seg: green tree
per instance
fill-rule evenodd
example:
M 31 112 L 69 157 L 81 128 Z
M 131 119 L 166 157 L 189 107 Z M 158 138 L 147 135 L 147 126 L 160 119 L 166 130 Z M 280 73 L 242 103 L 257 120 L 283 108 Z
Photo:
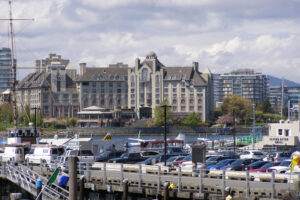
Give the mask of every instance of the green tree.
M 155 121 L 155 125 L 158 126 L 163 126 L 164 124 L 164 108 L 160 106 L 166 105 L 168 106 L 168 102 L 166 101 L 163 102 L 161 102 L 159 106 L 156 106 L 154 111 Z M 168 108 L 167 106 L 166 113 L 166 121 L 168 122 L 170 118 L 171 112 L 171 110 L 169 106 Z
M 184 121 L 184 125 L 193 127 L 198 126 L 200 126 L 202 122 L 201 123 L 201 118 L 200 114 L 197 114 L 196 112 L 192 112 L 194 113 L 189 114 L 185 120 Z
M 272 109 L 271 104 L 268 99 L 265 99 L 262 105 L 262 112 L 265 113 L 272 113 Z
M 233 111 L 236 118 L 236 119 L 245 120 L 250 117 L 248 116 L 252 113 L 250 104 L 248 100 L 247 99 L 237 95 L 229 94 L 231 95 L 229 95 L 223 99 L 223 103 L 221 107 L 222 113 L 224 115 L 228 114 L 232 116 L 233 116 Z
M 68 124 L 72 126 L 72 127 L 76 127 L 75 126 L 77 123 L 77 119 L 73 117 L 69 119 Z

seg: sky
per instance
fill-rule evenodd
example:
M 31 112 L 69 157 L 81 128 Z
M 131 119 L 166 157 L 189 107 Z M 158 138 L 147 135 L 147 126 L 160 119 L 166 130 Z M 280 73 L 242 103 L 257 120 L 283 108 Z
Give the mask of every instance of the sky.
M 34 21 L 14 21 L 16 55 L 19 67 L 33 67 L 36 59 L 45 59 L 49 53 L 57 53 L 70 60 L 73 68 L 79 68 L 79 63 L 85 62 L 90 67 L 104 67 L 117 62 L 122 62 L 134 67 L 135 57 L 143 60 L 148 52 L 153 51 L 157 54 L 158 59 L 166 66 L 191 66 L 192 62 L 199 62 L 201 72 L 207 67 L 214 73 L 227 73 L 237 69 L 250 68 L 262 73 L 300 82 L 300 0 L 25 0 L 13 0 L 12 7 L 14 18 L 34 18 Z M 7 21 L 0 21 L 0 47 L 7 47 L 9 43 L 8 37 L 9 25 Z M 8 0 L 0 0 L 0 18 L 8 18 L 9 14 Z M 21 79 L 34 70 L 18 70 L 18 78 Z

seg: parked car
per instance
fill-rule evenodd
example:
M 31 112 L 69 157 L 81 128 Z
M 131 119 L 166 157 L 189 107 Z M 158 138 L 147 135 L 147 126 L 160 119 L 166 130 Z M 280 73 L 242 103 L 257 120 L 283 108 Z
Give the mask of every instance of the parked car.
M 143 157 L 142 157 L 140 153 L 125 153 L 120 156 L 122 157 L 117 158 L 113 158 L 108 160 L 109 163 L 126 163 L 133 164 L 147 159 Z
M 177 166 L 181 165 L 185 162 L 191 161 L 192 159 L 192 155 L 188 155 L 186 156 L 181 160 L 177 161 L 173 161 L 172 164 L 172 166 Z
M 220 168 L 222 169 L 236 171 L 244 171 L 247 167 L 247 166 L 256 161 L 258 160 L 256 159 L 238 159 L 232 163 L 231 164 L 231 165 Z
M 220 155 L 228 157 L 232 159 L 239 159 L 240 157 L 236 152 L 232 151 L 222 151 L 217 153 L 219 154 L 217 155 Z
M 39 146 L 35 146 L 32 154 L 26 154 L 25 156 L 25 160 L 33 164 L 40 164 L 40 159 L 49 165 L 54 163 L 58 156 L 61 156 L 64 152 L 64 151 L 63 147 L 54 146 L 50 145 L 43 145 Z
M 210 158 L 206 160 L 206 167 L 208 166 L 217 164 L 219 161 L 227 159 L 231 159 L 233 157 L 223 156 L 212 156 L 214 157 L 210 157 Z
M 91 151 L 89 150 L 67 150 L 65 156 L 74 156 L 78 157 L 79 161 L 82 162 L 87 162 L 91 163 L 95 161 L 95 157 Z
M 251 172 L 252 171 L 259 168 L 268 163 L 270 162 L 268 161 L 257 161 L 253 163 L 252 162 L 249 166 L 248 164 L 248 168 Z
M 289 170 L 290 170 L 291 164 L 291 160 L 289 159 L 290 160 L 285 160 L 281 162 L 278 166 L 275 166 L 268 168 L 267 172 L 271 172 L 273 171 L 277 173 L 284 173 Z
M 175 162 L 183 160 L 185 157 L 186 156 L 173 156 L 169 158 L 166 160 L 166 165 L 170 167 L 173 166 L 173 162 Z M 155 165 L 162 165 L 160 166 L 164 165 L 164 162 L 160 162 Z
M 262 159 L 265 161 L 282 161 L 290 158 L 291 156 L 291 152 L 270 152 Z
M 218 170 L 222 168 L 223 167 L 228 166 L 236 160 L 237 159 L 224 159 L 226 160 L 222 160 L 215 164 L 216 165 L 211 165 L 206 167 L 207 170 Z
M 57 163 L 57 167 L 60 167 L 62 171 L 66 172 L 67 174 L 69 169 L 68 162 L 68 157 L 66 156 L 60 156 L 59 158 L 58 156 Z M 87 167 L 85 162 L 81 162 L 78 160 L 79 162 L 77 167 L 79 167 L 78 169 L 78 173 L 83 174 L 85 169 L 87 168 L 85 167 Z
M 125 152 L 123 151 L 106 151 L 96 156 L 95 159 L 96 162 L 106 162 L 110 159 L 119 157 Z
M 255 150 L 246 150 L 248 151 L 243 151 L 240 155 L 240 159 L 261 159 L 265 156 L 264 155 L 262 152 Z
M 267 172 L 267 169 L 274 166 L 277 166 L 281 163 L 279 162 L 269 162 L 267 163 L 260 167 L 261 168 L 250 170 L 253 172 Z
M 155 151 L 142 151 L 141 154 L 142 157 L 147 158 L 154 157 L 156 155 L 160 153 L 161 152 Z

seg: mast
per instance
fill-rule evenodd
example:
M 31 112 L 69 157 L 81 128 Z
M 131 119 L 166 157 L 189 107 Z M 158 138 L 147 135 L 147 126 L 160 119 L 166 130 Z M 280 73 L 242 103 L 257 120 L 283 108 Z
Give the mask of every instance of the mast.
M 280 89 L 282 89 L 281 93 L 282 91 L 281 102 L 281 121 L 283 118 L 283 105 L 284 101 L 283 103 L 284 99 L 284 78 L 282 78 L 282 88 Z
M 10 11 L 10 19 L 9 17 L 10 24 L 11 48 L 11 62 L 12 80 L 12 101 L 13 105 L 14 123 L 14 129 L 18 128 L 17 127 L 17 115 L 16 98 L 16 70 L 14 62 L 14 46 L 13 33 L 12 12 L 11 1 L 9 1 Z

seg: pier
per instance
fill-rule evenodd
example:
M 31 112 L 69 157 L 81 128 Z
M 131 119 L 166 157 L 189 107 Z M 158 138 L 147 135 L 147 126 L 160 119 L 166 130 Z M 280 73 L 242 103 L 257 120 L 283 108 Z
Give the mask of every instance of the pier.
M 132 199 L 142 198 L 155 199 L 211 199 L 216 200 L 225 198 L 225 189 L 228 185 L 235 194 L 233 199 L 252 199 L 256 198 L 263 199 L 283 199 L 288 196 L 298 197 L 300 175 L 296 174 L 254 173 L 247 171 L 238 172 L 217 170 L 210 173 L 200 170 L 188 170 L 179 168 L 175 171 L 168 167 L 160 166 L 152 166 L 129 164 L 105 163 L 88 164 L 84 167 L 79 162 L 75 176 L 77 188 L 68 188 L 65 189 L 58 186 L 58 180 L 53 184 L 45 186 L 45 184 L 57 166 L 48 167 L 43 163 L 34 166 L 29 163 L 10 163 L 1 162 L 1 181 L 5 180 L 15 184 L 35 197 L 37 196 L 36 180 L 40 177 L 45 187 L 42 194 L 44 199 L 76 199 L 75 196 L 85 198 L 88 196 L 93 199 L 104 199 L 109 196 L 118 196 L 127 199 L 128 196 Z M 70 178 L 69 187 L 72 183 L 72 174 L 68 174 Z M 69 172 L 71 173 L 73 167 L 69 165 Z M 73 198 L 70 193 L 71 189 L 73 193 Z

